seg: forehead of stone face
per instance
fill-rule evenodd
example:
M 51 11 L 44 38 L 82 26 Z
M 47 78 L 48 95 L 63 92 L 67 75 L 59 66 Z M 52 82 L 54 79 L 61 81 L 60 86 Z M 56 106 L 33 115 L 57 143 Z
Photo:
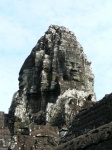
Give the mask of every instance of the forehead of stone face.
M 71 60 L 67 60 L 66 63 L 68 65 L 74 67 L 80 67 L 81 69 L 81 63 L 77 61 L 74 59 L 69 59 Z
M 77 99 L 77 96 L 75 95 L 73 96 L 69 96 L 68 98 L 69 102 L 71 100 Z

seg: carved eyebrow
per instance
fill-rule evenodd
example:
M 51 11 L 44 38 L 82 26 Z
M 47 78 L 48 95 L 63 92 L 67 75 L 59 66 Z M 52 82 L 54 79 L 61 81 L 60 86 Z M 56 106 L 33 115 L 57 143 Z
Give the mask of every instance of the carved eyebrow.
M 81 66 L 79 65 L 76 66 L 79 68 L 81 68 Z

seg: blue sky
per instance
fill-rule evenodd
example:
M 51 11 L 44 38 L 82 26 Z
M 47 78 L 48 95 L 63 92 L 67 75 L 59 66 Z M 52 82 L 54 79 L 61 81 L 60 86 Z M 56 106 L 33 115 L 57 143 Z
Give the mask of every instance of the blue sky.
M 7 113 L 10 106 L 13 94 L 15 92 L 18 90 L 18 74 L 21 67 L 25 59 L 30 53 L 32 49 L 36 44 L 39 38 L 44 35 L 44 33 L 48 28 L 49 25 L 54 24 L 67 27 L 70 30 L 74 32 L 76 36 L 78 41 L 80 42 L 84 49 L 84 51 L 88 58 L 92 63 L 92 69 L 95 76 L 95 88 L 96 96 L 99 101 L 104 95 L 112 92 L 112 51 L 112 16 L 112 0 L 23 0 L 1 0 L 0 11 L 0 73 L 0 110 Z

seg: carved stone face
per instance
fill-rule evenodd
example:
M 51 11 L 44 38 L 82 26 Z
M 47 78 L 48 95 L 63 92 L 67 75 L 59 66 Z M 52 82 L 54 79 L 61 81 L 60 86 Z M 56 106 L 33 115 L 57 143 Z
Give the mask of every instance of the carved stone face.
M 49 103 L 47 107 L 47 115 L 46 119 L 49 124 L 53 123 L 54 127 L 56 122 L 57 124 L 57 121 L 60 125 L 60 123 L 63 124 L 63 121 L 69 128 L 69 126 L 72 122 L 77 114 L 78 114 L 81 109 L 86 108 L 88 107 L 85 105 L 87 102 L 85 98 L 89 96 L 88 95 L 86 92 L 73 89 L 74 90 L 67 90 L 62 94 L 64 95 L 59 96 L 55 104 L 53 103 Z M 87 104 L 89 105 L 87 106 L 91 106 L 91 102 Z M 60 117 L 60 121 L 59 123 L 58 120 Z M 64 117 L 61 115 L 64 114 Z
M 79 81 L 80 83 L 80 78 L 81 66 L 79 62 L 71 61 L 67 61 L 66 64 L 66 69 L 65 78 L 68 79 L 76 81 Z
M 47 73 L 49 71 L 50 67 L 50 60 L 48 55 L 45 55 L 43 63 L 43 71 L 44 69 Z

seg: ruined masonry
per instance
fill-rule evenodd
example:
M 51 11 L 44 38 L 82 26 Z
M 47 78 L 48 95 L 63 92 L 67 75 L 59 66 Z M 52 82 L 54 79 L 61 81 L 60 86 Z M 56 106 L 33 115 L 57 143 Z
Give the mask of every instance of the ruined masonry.
M 3 112 L 0 112 L 0 150 L 37 150 L 53 150 L 54 148 L 59 149 L 70 150 L 81 149 L 90 150 L 95 149 L 93 150 L 102 149 L 102 145 L 101 141 L 105 142 L 105 147 L 109 150 L 108 148 L 112 149 L 111 143 L 112 137 L 111 123 L 112 119 L 112 99 L 112 94 L 105 96 L 101 101 L 96 101 L 96 96 L 94 92 L 94 75 L 91 69 L 91 62 L 87 61 L 87 57 L 84 53 L 83 48 L 77 40 L 73 32 L 63 26 L 51 25 L 45 33 L 45 35 L 40 38 L 36 45 L 32 50 L 30 54 L 26 59 L 19 73 L 19 90 L 15 92 L 13 96 L 11 105 L 8 114 L 4 114 Z

